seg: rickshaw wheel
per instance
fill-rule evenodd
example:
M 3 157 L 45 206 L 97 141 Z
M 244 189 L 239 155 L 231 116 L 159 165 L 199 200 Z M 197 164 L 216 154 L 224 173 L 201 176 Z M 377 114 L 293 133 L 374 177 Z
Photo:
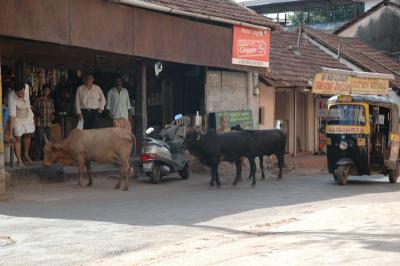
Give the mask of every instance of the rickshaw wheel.
M 336 175 L 337 181 L 339 185 L 345 185 L 347 184 L 348 176 L 348 166 L 338 166 L 336 171 Z
M 396 183 L 399 175 L 399 167 L 398 165 L 396 170 L 390 169 L 389 171 L 388 169 L 389 182 L 392 183 Z

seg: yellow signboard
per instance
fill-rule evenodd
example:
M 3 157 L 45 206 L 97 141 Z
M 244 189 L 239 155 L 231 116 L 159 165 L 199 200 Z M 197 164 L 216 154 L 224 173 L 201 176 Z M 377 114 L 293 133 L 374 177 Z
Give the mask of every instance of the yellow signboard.
M 323 72 L 321 73 L 317 73 L 314 77 L 312 92 L 316 94 L 334 95 L 341 94 L 353 94 L 376 95 L 387 95 L 389 86 L 389 80 L 377 78 L 357 77 L 345 74 L 341 74 L 340 72 Z
M 349 94 L 351 90 L 351 78 L 352 77 L 333 73 L 319 73 L 315 75 L 312 90 L 313 93 L 320 94 L 334 95 L 339 94 Z
M 328 125 L 326 128 L 326 133 L 329 134 L 368 134 L 369 132 L 368 127 L 366 126 L 355 126 L 335 125 Z
M 352 86 L 351 87 L 351 93 L 353 94 L 357 94 L 378 95 L 387 95 L 388 93 L 389 84 L 389 80 L 380 79 L 372 78 L 365 78 L 351 77 Z

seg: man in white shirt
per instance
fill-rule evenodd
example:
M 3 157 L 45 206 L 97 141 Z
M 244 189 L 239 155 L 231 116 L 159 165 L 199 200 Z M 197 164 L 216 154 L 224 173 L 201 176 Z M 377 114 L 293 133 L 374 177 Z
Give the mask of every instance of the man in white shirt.
M 15 153 L 17 158 L 17 162 L 18 166 L 23 166 L 21 155 L 21 139 L 23 140 L 24 148 L 24 160 L 29 163 L 33 163 L 29 155 L 29 150 L 31 142 L 31 136 L 35 129 L 34 119 L 34 115 L 31 109 L 30 101 L 29 96 L 29 86 L 20 80 L 17 80 L 15 88 L 9 95 L 9 104 L 10 126 L 10 131 L 8 137 L 14 141 Z
M 85 84 L 78 87 L 76 94 L 75 103 L 76 111 L 78 116 L 80 120 L 84 119 L 84 129 L 92 129 L 99 128 L 99 123 L 100 115 L 104 110 L 106 102 L 104 95 L 100 87 L 94 84 L 93 85 L 94 79 L 93 75 L 89 74 L 85 76 Z
M 107 105 L 106 109 L 108 110 L 112 117 L 113 121 L 113 126 L 127 129 L 127 130 L 131 131 L 130 119 L 129 119 L 131 108 L 130 100 L 128 91 L 122 87 L 123 83 L 122 78 L 118 77 L 116 81 L 115 87 L 110 90 L 107 95 Z

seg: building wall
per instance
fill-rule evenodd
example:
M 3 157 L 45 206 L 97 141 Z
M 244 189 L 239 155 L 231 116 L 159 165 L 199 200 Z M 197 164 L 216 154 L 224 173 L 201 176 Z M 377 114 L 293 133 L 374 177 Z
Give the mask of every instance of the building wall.
M 275 114 L 275 88 L 267 86 L 263 83 L 260 83 L 260 104 L 261 118 L 260 129 L 270 129 L 274 128 Z
M 389 6 L 381 8 L 372 14 L 362 19 L 339 34 L 340 36 L 347 37 L 356 37 L 371 46 L 379 50 L 390 52 L 396 52 L 400 51 L 400 8 L 396 8 Z M 395 58 L 400 58 L 399 54 L 391 56 Z
M 365 12 L 372 8 L 373 7 L 383 1 L 381 0 L 365 0 L 364 3 L 364 10 Z
M 207 71 L 206 82 L 206 112 L 208 113 L 230 111 L 252 110 L 253 122 L 253 128 L 259 128 L 258 118 L 259 102 L 259 97 L 253 94 L 254 85 L 254 79 L 252 73 L 224 71 L 216 71 Z
M 0 36 L 5 36 L 78 47 L 155 59 L 187 64 L 217 67 L 242 71 L 265 71 L 265 68 L 248 67 L 232 64 L 231 50 L 226 48 L 232 45 L 232 25 L 221 26 L 202 22 L 191 19 L 115 3 L 103 0 L 13 0 L 0 0 Z
M 316 137 L 315 128 L 316 127 L 315 120 L 315 110 L 314 96 L 309 92 L 303 92 L 297 91 L 295 96 L 294 90 L 288 91 L 277 90 L 275 94 L 275 120 L 280 120 L 287 121 L 288 132 L 287 152 L 293 154 L 296 148 L 296 153 L 301 152 L 315 152 L 315 135 Z M 294 132 L 295 126 L 295 107 L 296 109 L 296 132 Z M 294 104 L 296 97 L 296 105 Z
M 286 150 L 291 154 L 295 153 L 294 152 L 294 91 L 281 92 L 283 91 L 276 91 L 275 96 L 275 120 L 282 120 L 286 122 L 287 130 L 287 146 Z

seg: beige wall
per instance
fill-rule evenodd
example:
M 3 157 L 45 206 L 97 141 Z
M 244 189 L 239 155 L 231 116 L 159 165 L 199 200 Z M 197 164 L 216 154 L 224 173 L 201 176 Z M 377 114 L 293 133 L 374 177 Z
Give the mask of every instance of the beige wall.
M 302 92 L 298 91 L 296 94 L 296 132 L 294 132 L 295 127 L 294 114 L 294 107 L 295 109 L 294 101 L 295 95 L 294 91 L 277 91 L 275 94 L 275 120 L 284 120 L 288 121 L 288 147 L 287 151 L 291 154 L 293 154 L 296 146 L 296 152 L 315 152 L 315 135 L 316 137 L 315 128 L 316 127 L 315 120 L 315 103 L 313 94 L 309 92 Z M 261 101 L 259 105 L 263 105 Z
M 275 96 L 275 120 L 282 120 L 288 122 L 288 130 L 287 135 L 288 133 L 287 149 L 286 149 L 289 153 L 293 154 L 294 150 L 294 95 L 293 91 L 284 92 L 280 91 L 276 91 Z
M 274 127 L 275 115 L 275 90 L 273 87 L 269 87 L 262 83 L 260 83 L 260 100 L 261 118 L 260 129 L 271 129 Z

